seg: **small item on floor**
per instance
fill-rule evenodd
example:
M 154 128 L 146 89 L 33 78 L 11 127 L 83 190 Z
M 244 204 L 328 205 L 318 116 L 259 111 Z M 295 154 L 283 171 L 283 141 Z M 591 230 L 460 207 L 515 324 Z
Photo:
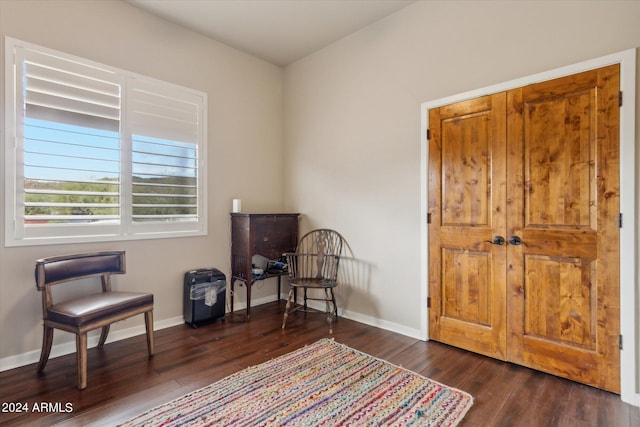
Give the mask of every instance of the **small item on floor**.
M 224 273 L 215 268 L 201 268 L 186 272 L 184 278 L 184 299 L 183 303 L 184 317 L 185 322 L 195 328 L 201 324 L 225 318 L 226 284 L 226 277 Z

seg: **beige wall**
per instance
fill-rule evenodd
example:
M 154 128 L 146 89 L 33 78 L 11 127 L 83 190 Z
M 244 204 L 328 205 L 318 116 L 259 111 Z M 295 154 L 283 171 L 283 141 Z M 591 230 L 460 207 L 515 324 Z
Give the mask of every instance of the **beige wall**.
M 288 208 L 306 213 L 308 225 L 334 227 L 345 235 L 359 261 L 355 280 L 342 287 L 340 302 L 354 317 L 376 322 L 397 330 L 418 334 L 422 327 L 420 294 L 426 283 L 421 283 L 420 235 L 421 169 L 420 104 L 426 102 L 640 46 L 640 1 L 418 1 L 390 16 L 286 68 L 285 77 L 286 204 Z
M 40 349 L 39 297 L 32 282 L 34 258 L 75 250 L 125 248 L 128 252 L 128 278 L 136 287 L 156 293 L 156 321 L 182 316 L 180 283 L 185 269 L 212 264 L 228 272 L 228 214 L 232 198 L 242 198 L 244 211 L 289 210 L 303 213 L 302 228 L 333 227 L 345 235 L 355 259 L 347 261 L 339 298 L 347 316 L 416 336 L 421 329 L 420 228 L 420 103 L 640 46 L 640 1 L 420 1 L 282 70 L 116 1 L 0 1 L 0 33 L 209 93 L 209 237 L 102 244 L 8 248 L 0 247 L 0 359 Z M 276 287 L 269 283 L 257 291 L 258 296 L 270 297 Z
M 0 0 L 0 36 L 8 36 L 205 92 L 208 96 L 208 190 L 208 237 L 85 244 L 7 248 L 0 245 L 0 360 L 40 349 L 41 341 L 41 320 L 40 295 L 36 290 L 33 279 L 34 260 L 42 256 L 88 250 L 123 249 L 127 251 L 127 275 L 116 278 L 115 287 L 150 291 L 155 294 L 155 322 L 179 321 L 182 314 L 182 276 L 185 271 L 198 267 L 215 266 L 229 274 L 229 215 L 233 198 L 242 198 L 244 211 L 282 211 L 283 158 L 280 154 L 282 147 L 282 69 L 166 22 L 120 1 L 26 1 Z M 274 298 L 276 282 L 270 282 L 254 292 L 255 298 Z M 141 317 L 114 326 L 115 331 L 143 325 Z M 0 224 L 4 224 L 4 180 L 0 186 Z M 73 335 L 57 331 L 55 344 L 73 340 Z M 244 301 L 244 289 L 239 292 L 240 301 Z M 3 65 L 1 81 L 5 82 Z M 4 243 L 4 229 L 0 240 Z

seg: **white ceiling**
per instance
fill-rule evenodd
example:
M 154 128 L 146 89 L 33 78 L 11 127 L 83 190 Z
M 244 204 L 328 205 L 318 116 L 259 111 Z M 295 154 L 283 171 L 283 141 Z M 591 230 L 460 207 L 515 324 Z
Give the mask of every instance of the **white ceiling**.
M 280 66 L 285 66 L 342 38 L 406 6 L 416 0 L 125 0 L 130 4 L 203 34 L 226 44 Z

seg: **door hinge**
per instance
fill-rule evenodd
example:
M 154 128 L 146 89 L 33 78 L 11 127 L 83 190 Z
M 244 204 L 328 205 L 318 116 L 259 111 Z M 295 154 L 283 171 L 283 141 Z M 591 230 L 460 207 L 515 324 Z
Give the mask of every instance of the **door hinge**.
M 623 350 L 623 336 L 621 335 L 619 335 L 619 349 L 622 350 Z
M 429 140 L 430 140 L 430 129 L 427 129 L 426 132 L 426 139 Z
M 431 224 L 431 213 L 427 213 L 427 224 Z
M 619 228 L 623 228 L 623 215 L 624 214 L 620 213 L 619 212 L 618 221 Z
M 431 308 L 431 297 L 427 297 L 427 308 Z
M 623 103 L 623 93 L 621 90 L 619 93 L 619 107 L 622 107 Z

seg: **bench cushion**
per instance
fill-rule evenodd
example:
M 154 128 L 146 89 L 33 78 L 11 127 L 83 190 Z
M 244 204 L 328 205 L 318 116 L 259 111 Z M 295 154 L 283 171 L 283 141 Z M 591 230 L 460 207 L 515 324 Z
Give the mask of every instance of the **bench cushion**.
M 121 313 L 147 305 L 153 304 L 153 294 L 134 292 L 106 292 L 66 301 L 54 305 L 49 308 L 47 318 L 50 320 L 79 327 L 98 320 L 102 318 Z

